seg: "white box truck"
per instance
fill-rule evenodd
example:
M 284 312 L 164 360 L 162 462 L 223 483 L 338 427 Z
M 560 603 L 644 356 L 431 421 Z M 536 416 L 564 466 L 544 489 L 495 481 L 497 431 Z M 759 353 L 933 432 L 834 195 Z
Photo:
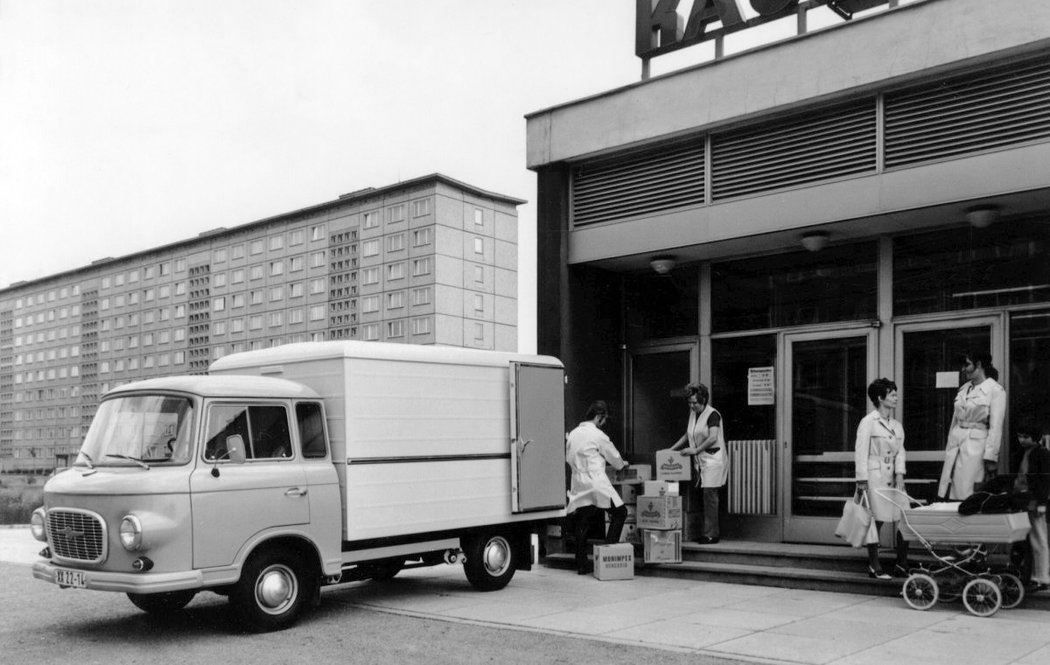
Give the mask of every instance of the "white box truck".
M 556 358 L 455 348 L 359 342 L 321 342 L 290 345 L 230 355 L 213 363 L 207 376 L 172 376 L 129 383 L 108 392 L 101 401 L 75 464 L 45 484 L 44 506 L 32 516 L 32 534 L 48 544 L 33 568 L 34 577 L 65 587 L 125 592 L 138 608 L 158 614 L 182 608 L 202 589 L 228 595 L 234 612 L 253 630 L 275 630 L 292 624 L 307 603 L 318 602 L 322 585 L 354 580 L 391 578 L 404 567 L 463 562 L 468 581 L 480 590 L 502 589 L 517 570 L 531 567 L 531 535 L 565 514 L 563 367 Z

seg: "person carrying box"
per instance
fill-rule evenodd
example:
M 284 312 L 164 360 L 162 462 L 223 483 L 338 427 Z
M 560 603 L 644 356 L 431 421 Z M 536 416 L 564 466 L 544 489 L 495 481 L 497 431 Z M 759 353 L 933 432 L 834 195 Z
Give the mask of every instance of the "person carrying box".
M 1031 552 L 1031 583 L 1027 590 L 1028 593 L 1046 592 L 1050 587 L 1050 546 L 1048 542 L 1047 520 L 1046 516 L 1048 499 L 1050 495 L 1050 451 L 1038 444 L 1041 438 L 1040 429 L 1028 421 L 1017 427 L 1017 438 L 1024 451 L 1014 483 L 1014 492 L 1030 496 L 1027 508 L 1031 525 L 1028 538 Z

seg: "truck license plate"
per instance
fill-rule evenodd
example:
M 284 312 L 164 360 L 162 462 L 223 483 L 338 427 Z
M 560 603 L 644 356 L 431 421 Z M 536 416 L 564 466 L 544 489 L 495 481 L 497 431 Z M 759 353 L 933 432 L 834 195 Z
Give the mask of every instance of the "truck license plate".
M 76 588 L 86 588 L 86 573 L 79 571 L 68 570 L 62 569 L 56 569 L 55 580 L 58 585 Z

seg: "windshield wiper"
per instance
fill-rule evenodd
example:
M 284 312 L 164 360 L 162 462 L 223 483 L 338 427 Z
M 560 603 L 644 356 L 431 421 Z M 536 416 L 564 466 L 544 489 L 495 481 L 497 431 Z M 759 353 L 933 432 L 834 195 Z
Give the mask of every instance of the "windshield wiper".
M 151 467 L 141 459 L 121 454 L 107 454 L 106 457 L 111 457 L 128 460 L 134 462 L 143 468 L 148 470 Z

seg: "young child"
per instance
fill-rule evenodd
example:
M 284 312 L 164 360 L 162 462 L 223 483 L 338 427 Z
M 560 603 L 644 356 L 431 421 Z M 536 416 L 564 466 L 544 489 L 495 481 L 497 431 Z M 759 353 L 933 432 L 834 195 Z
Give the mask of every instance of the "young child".
M 1029 534 L 1032 574 L 1028 593 L 1047 591 L 1050 587 L 1050 549 L 1047 532 L 1047 503 L 1050 496 L 1050 452 L 1040 444 L 1041 435 L 1039 428 L 1030 423 L 1022 423 L 1017 429 L 1018 440 L 1024 451 L 1023 457 L 1019 466 L 1014 487 L 1015 492 L 1027 492 L 1031 497 L 1028 504 L 1028 510 L 1031 526 Z

